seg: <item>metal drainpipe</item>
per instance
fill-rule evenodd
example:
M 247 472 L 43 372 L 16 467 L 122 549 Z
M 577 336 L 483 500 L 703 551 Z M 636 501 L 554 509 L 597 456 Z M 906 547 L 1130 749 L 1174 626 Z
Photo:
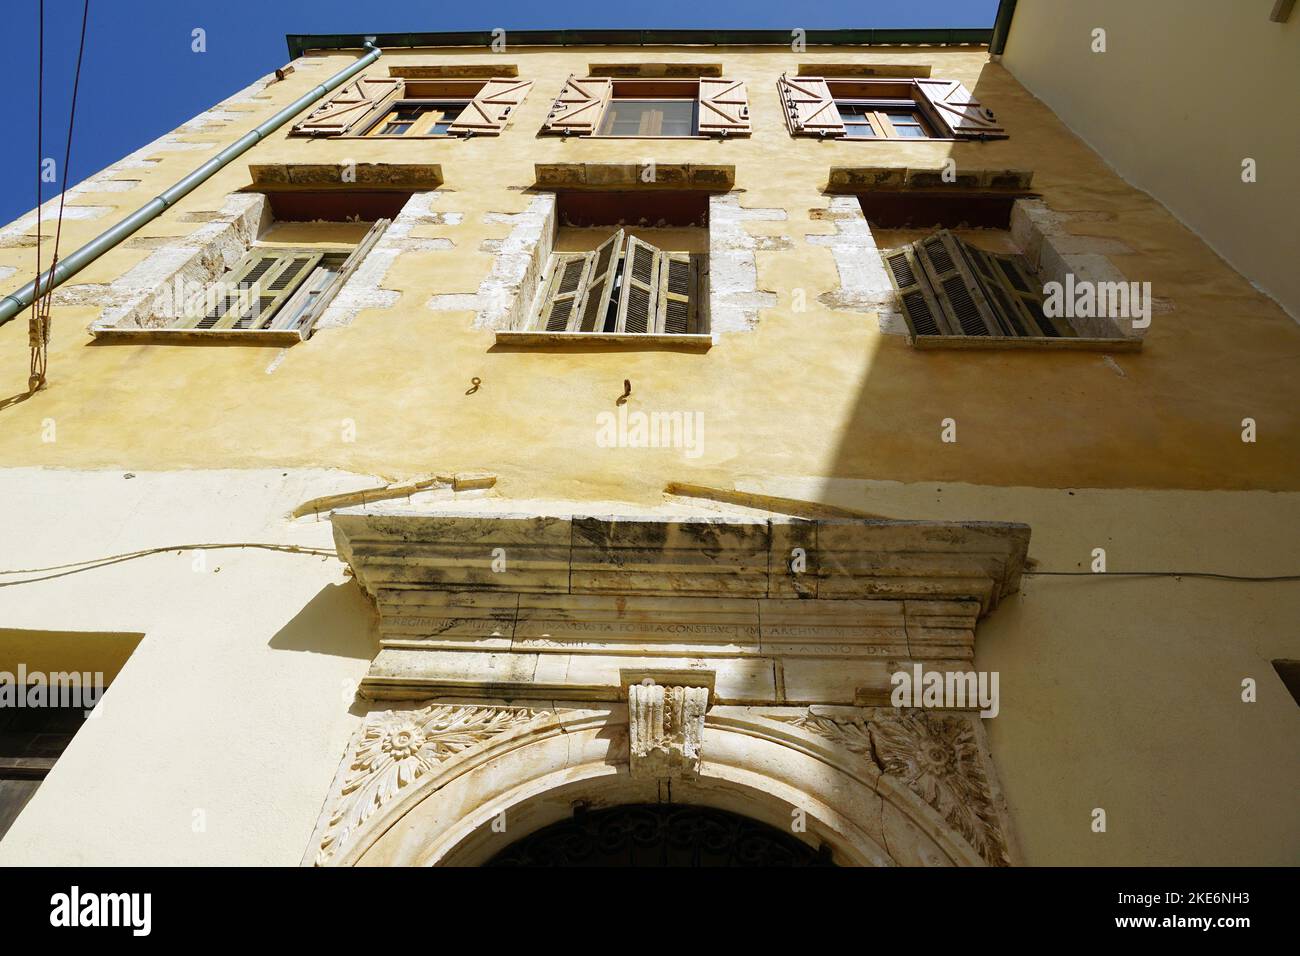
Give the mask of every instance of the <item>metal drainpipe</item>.
M 60 260 L 55 267 L 39 276 L 41 293 L 57 287 L 180 200 L 222 168 L 310 105 L 341 85 L 377 60 L 383 52 L 368 39 L 364 44 L 369 51 L 357 61 L 284 108 L 123 220 Z M 36 296 L 37 281 L 33 281 L 0 300 L 0 327 L 29 307 Z

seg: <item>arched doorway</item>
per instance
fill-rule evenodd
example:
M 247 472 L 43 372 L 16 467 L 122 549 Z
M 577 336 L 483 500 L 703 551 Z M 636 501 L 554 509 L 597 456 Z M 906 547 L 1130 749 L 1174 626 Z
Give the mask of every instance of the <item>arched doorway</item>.
M 633 804 L 592 811 L 579 809 L 573 816 L 540 829 L 519 840 L 487 861 L 486 866 L 525 867 L 771 867 L 834 866 L 829 846 L 815 848 L 769 825 L 732 812 L 704 806 L 672 804 Z

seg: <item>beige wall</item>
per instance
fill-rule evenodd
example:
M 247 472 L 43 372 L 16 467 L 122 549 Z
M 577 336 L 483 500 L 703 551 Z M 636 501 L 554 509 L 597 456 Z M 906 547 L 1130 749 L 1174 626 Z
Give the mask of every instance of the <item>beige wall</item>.
M 20 628 L 135 630 L 144 637 L 85 726 L 0 845 L 0 864 L 298 864 L 360 711 L 351 696 L 377 646 L 373 610 L 337 560 L 306 555 L 232 550 L 207 553 L 204 570 L 195 570 L 195 552 L 168 553 L 29 585 L 0 588 L 0 619 Z M 1300 618 L 1300 586 L 1184 580 L 1025 577 L 1021 593 L 1004 601 L 976 632 L 976 666 L 1000 673 L 1001 711 L 985 724 L 1026 864 L 1291 864 L 1300 850 L 1294 795 L 1300 786 L 1300 714 L 1268 661 L 1295 654 L 1294 622 Z M 1029 552 L 1041 570 L 1085 570 L 1093 547 L 1106 547 L 1111 569 L 1231 568 L 1238 574 L 1271 574 L 1298 565 L 1293 529 L 1300 523 L 1300 493 L 1077 491 L 774 477 L 736 482 L 742 491 L 869 509 L 889 518 L 1024 520 L 1034 529 Z M 0 566 L 11 568 L 183 543 L 257 541 L 331 548 L 330 522 L 285 517 L 302 500 L 374 485 L 374 477 L 300 470 L 140 473 L 128 481 L 119 472 L 0 469 L 0 497 L 14 505 L 9 534 L 0 543 Z M 460 502 L 416 497 L 411 505 L 453 510 L 645 513 L 647 508 L 616 502 L 521 502 L 499 497 Z M 59 656 L 60 668 L 83 668 L 95 652 L 93 636 Z M 1241 703 L 1240 681 L 1256 678 L 1259 702 Z M 1089 829 L 1095 806 L 1109 814 L 1106 835 Z M 194 832 L 194 811 L 203 811 L 207 830 Z M 53 497 L 65 504 L 55 513 L 42 505 Z
M 1294 121 L 1296 92 L 1300 87 L 1300 12 L 1283 25 L 1268 20 L 1275 0 L 1093 0 L 1083 4 L 1060 0 L 1018 0 L 1002 64 L 1126 179 L 1159 200 L 1235 267 L 1284 306 L 1293 317 L 1300 318 L 1300 276 L 1295 267 L 1295 236 L 1300 218 L 1300 192 L 1294 185 L 1294 168 L 1300 156 L 1300 129 Z M 1252 185 L 1241 182 L 1242 161 L 1256 159 L 1258 178 Z M 1092 53 L 1092 30 L 1106 30 L 1106 53 Z

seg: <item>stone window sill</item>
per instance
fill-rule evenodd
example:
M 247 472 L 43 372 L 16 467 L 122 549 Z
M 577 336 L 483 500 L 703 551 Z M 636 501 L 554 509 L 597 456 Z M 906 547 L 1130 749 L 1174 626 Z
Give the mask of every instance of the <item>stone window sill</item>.
M 909 342 L 918 349 L 956 349 L 960 350 L 1005 349 L 1129 352 L 1141 351 L 1143 340 L 1134 338 L 1108 338 L 1086 337 L 1064 338 L 994 336 L 909 335 Z
M 303 337 L 298 330 L 198 329 L 138 328 L 103 328 L 90 330 L 96 340 L 106 342 L 132 342 L 140 344 L 186 344 L 209 343 L 288 346 L 303 341 Z
M 649 350 L 707 351 L 712 346 L 712 335 L 706 334 L 589 333 L 575 332 L 514 331 L 496 331 L 495 336 L 497 346 L 550 348 L 567 347 L 576 351 L 596 349 Z

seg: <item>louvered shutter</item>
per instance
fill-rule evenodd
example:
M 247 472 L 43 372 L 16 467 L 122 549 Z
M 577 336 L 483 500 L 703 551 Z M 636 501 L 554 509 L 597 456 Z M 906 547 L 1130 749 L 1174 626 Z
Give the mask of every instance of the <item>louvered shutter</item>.
M 655 324 L 658 313 L 658 293 L 661 253 L 657 248 L 633 236 L 629 237 L 625 259 L 619 307 L 615 331 L 619 333 L 643 333 L 655 331 Z
M 827 136 L 845 136 L 845 128 L 826 81 L 819 77 L 790 77 L 784 74 L 777 82 L 787 123 L 792 135 Z
M 1008 138 L 1005 130 L 996 123 L 992 111 L 981 106 L 961 83 L 955 81 L 931 79 L 916 79 L 915 82 L 923 98 L 954 138 Z
M 660 257 L 660 280 L 655 331 L 668 334 L 688 334 L 696 331 L 697 299 L 697 272 L 694 259 L 689 253 L 661 252 Z
M 294 302 L 286 301 L 268 328 L 285 329 L 296 328 L 304 339 L 310 337 L 314 324 L 377 243 L 391 223 L 390 219 L 380 219 L 375 222 L 361 241 L 345 260 L 337 273 L 331 277 L 325 276 L 325 281 L 313 283 L 311 278 L 299 288 L 299 294 L 307 298 L 306 306 L 296 319 L 293 314 Z
M 701 134 L 716 135 L 747 135 L 751 132 L 748 101 L 744 83 L 740 81 L 716 78 L 699 78 L 698 130 Z
M 576 330 L 584 332 L 600 332 L 604 330 L 605 319 L 617 272 L 618 258 L 624 239 L 624 232 L 620 229 L 596 249 L 592 257 L 592 264 L 585 282 L 585 297 L 581 305 L 581 317 Z
M 322 254 L 318 252 L 263 253 L 254 267 L 239 280 L 237 288 L 242 295 L 240 301 L 209 327 L 213 329 L 260 329 L 269 323 L 278 307 L 291 296 L 321 260 Z
M 1009 334 L 1034 337 L 1075 337 L 1075 332 L 1063 321 L 1050 319 L 1042 310 L 1042 296 L 1034 290 L 1034 284 L 1021 266 L 1017 256 L 989 253 L 963 242 L 963 248 L 976 266 L 980 281 L 997 307 L 997 311 Z
M 606 106 L 612 95 L 612 80 L 605 78 L 580 77 L 569 75 L 561 92 L 554 103 L 546 122 L 547 132 L 592 135 L 598 127 Z
M 449 132 L 466 134 L 497 135 L 503 130 L 513 109 L 523 102 L 532 85 L 532 81 L 504 78 L 494 78 L 488 80 L 469 104 L 449 127 Z
M 401 94 L 404 83 L 403 79 L 391 77 L 362 77 L 346 83 L 302 120 L 293 127 L 292 133 L 298 135 L 340 135 L 346 132 L 360 120 Z
M 579 318 L 581 305 L 595 253 L 571 253 L 554 255 L 550 280 L 540 303 L 538 316 L 534 324 L 537 329 L 552 332 L 574 331 Z
M 949 327 L 946 316 L 939 306 L 919 264 L 913 246 L 909 245 L 883 254 L 890 278 L 909 326 L 914 335 L 931 335 L 954 334 L 954 330 Z
M 211 329 L 228 313 L 246 302 L 246 292 L 241 288 L 246 281 L 255 281 L 276 265 L 279 256 L 255 250 L 246 254 L 236 267 L 215 281 L 206 289 L 201 303 L 191 304 L 192 310 L 172 324 L 172 328 Z
M 942 230 L 913 244 L 917 261 L 921 264 L 935 296 L 951 327 L 958 334 L 972 336 L 1005 335 L 995 315 L 992 305 L 976 278 L 958 240 L 946 230 Z

